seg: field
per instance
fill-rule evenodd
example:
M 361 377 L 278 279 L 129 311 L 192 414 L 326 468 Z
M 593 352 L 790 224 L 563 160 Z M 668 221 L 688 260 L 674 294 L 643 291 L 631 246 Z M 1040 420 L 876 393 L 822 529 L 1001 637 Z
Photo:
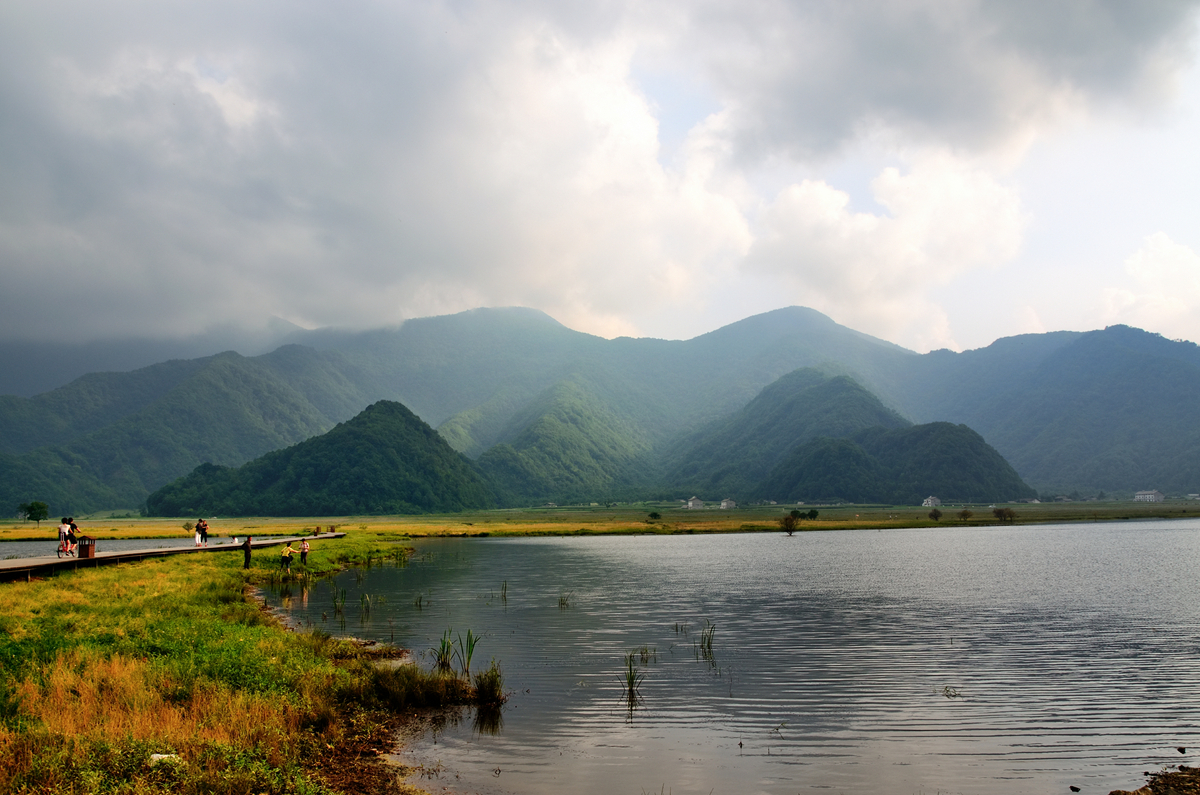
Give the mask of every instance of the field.
M 210 533 L 216 537 L 306 534 L 318 527 L 356 534 L 362 532 L 379 541 L 402 537 L 540 535 L 749 532 L 778 531 L 778 520 L 796 506 L 760 506 L 730 510 L 711 509 L 687 510 L 672 502 L 609 506 L 572 506 L 486 511 L 448 515 L 209 519 Z M 929 509 L 913 506 L 844 505 L 804 505 L 799 509 L 819 511 L 816 520 L 802 520 L 799 530 L 941 526 L 985 526 L 999 524 L 990 505 L 943 505 L 939 522 L 929 518 Z M 1018 503 L 1004 505 L 1016 513 L 1013 523 L 1020 524 L 1162 518 L 1200 517 L 1200 501 L 1146 503 L 1120 502 Z M 108 512 L 76 518 L 82 533 L 101 539 L 191 537 L 183 519 L 142 518 Z M 55 539 L 57 522 L 43 522 L 40 527 L 17 520 L 0 521 L 0 541 Z M 963 520 L 959 515 L 964 509 L 972 512 L 971 518 Z
M 401 717 L 418 708 L 492 701 L 482 694 L 491 681 L 493 696 L 503 691 L 498 674 L 489 680 L 429 672 L 415 665 L 379 666 L 374 661 L 402 656 L 400 650 L 336 639 L 319 632 L 291 632 L 262 610 L 254 596 L 254 585 L 278 578 L 276 555 L 256 555 L 251 571 L 242 571 L 240 554 L 182 556 L 72 572 L 47 579 L 0 584 L 5 608 L 0 616 L 0 791 L 51 793 L 345 793 L 421 792 L 399 782 L 398 771 L 378 755 L 393 746 Z M 316 576 L 371 558 L 394 557 L 403 545 L 377 543 L 360 534 L 351 538 L 323 541 L 310 553 L 308 572 Z

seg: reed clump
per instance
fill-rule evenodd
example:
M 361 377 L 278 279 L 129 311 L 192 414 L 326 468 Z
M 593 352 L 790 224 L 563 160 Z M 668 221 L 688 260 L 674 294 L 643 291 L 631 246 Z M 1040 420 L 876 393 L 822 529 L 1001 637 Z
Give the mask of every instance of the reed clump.
M 636 650 L 625 655 L 624 659 L 625 663 L 621 678 L 622 692 L 621 698 L 630 716 L 643 702 L 640 692 L 640 686 L 645 676 L 641 671 L 637 663 L 638 654 Z

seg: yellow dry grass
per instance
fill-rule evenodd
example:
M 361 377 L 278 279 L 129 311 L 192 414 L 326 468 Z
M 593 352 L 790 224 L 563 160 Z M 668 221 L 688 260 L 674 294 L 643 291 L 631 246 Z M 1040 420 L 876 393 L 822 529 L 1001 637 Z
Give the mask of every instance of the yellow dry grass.
M 68 736 L 99 739 L 128 738 L 161 742 L 164 748 L 178 748 L 198 742 L 215 742 L 246 747 L 278 745 L 289 732 L 298 731 L 304 715 L 290 705 L 263 695 L 238 692 L 211 682 L 193 692 L 184 704 L 173 704 L 165 699 L 156 685 L 161 677 L 146 662 L 117 655 L 108 658 L 94 651 L 75 649 L 59 656 L 46 670 L 41 684 L 28 676 L 17 689 L 24 713 L 39 720 L 48 731 Z

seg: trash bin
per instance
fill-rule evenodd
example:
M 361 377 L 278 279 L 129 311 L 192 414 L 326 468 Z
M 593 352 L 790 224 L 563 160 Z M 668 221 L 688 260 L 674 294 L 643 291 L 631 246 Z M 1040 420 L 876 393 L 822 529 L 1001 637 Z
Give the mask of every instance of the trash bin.
M 96 549 L 96 538 L 87 536 L 80 536 L 78 539 L 78 558 L 82 559 L 95 557 Z

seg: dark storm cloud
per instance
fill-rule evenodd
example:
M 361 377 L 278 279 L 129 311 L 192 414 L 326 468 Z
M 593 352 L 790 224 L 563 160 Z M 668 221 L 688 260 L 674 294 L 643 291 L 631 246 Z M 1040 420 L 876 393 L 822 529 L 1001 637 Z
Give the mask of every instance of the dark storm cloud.
M 138 334 L 183 334 L 221 323 L 259 323 L 272 314 L 302 323 L 371 326 L 484 304 L 529 304 L 603 333 L 636 331 L 648 317 L 696 317 L 697 296 L 729 291 L 752 241 L 750 216 L 763 198 L 749 195 L 740 167 L 769 158 L 827 156 L 859 136 L 883 131 L 919 146 L 991 147 L 1070 106 L 1152 104 L 1181 60 L 1193 31 L 1191 5 L 1182 3 L 736 3 L 666 4 L 204 2 L 6 3 L 0 15 L 0 337 L 70 338 Z M 723 110 L 697 131 L 679 166 L 659 164 L 653 107 L 629 75 L 638 60 L 698 76 Z
M 1194 36 L 1195 3 L 1160 0 L 1145 2 L 1036 2 L 1032 0 L 973 2 L 919 0 L 903 3 L 765 2 L 705 4 L 691 17 L 686 38 L 724 102 L 733 110 L 729 124 L 745 153 L 769 156 L 783 149 L 803 157 L 835 150 L 849 140 L 882 127 L 922 141 L 933 140 L 970 148 L 994 145 L 1064 109 L 1063 104 L 1107 102 L 1145 104 L 1161 99 L 1171 74 L 1186 62 Z

